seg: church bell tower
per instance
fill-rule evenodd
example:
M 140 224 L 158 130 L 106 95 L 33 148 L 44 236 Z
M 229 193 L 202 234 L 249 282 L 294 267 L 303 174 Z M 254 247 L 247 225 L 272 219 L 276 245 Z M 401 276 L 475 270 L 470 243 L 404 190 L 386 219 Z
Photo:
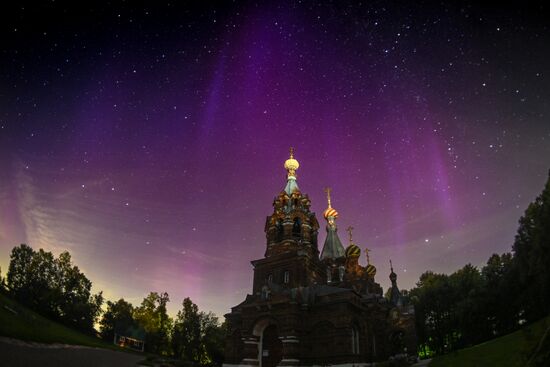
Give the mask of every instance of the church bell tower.
M 310 210 L 311 202 L 307 194 L 303 194 L 298 186 L 296 172 L 300 166 L 299 162 L 294 158 L 294 150 L 290 147 L 290 157 L 283 163 L 288 175 L 285 187 L 273 200 L 273 213 L 266 218 L 265 230 L 267 243 L 264 259 L 252 261 L 254 268 L 254 292 L 258 292 L 263 286 L 289 288 L 311 285 L 320 281 L 319 254 L 317 240 L 319 224 L 314 213 Z

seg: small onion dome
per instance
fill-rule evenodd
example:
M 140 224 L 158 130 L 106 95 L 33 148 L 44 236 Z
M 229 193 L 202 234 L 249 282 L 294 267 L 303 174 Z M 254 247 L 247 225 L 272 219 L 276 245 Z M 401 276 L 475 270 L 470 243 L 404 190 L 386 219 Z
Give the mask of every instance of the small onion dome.
M 291 156 L 291 158 L 287 159 L 284 164 L 284 168 L 288 171 L 294 173 L 299 167 L 299 162 Z
M 376 267 L 370 264 L 368 264 L 366 268 L 367 275 L 370 277 L 374 277 L 376 274 Z
M 328 219 L 329 217 L 338 218 L 338 212 L 333 208 L 329 207 L 324 211 L 324 215 L 323 213 L 325 219 Z
M 392 270 L 389 277 L 392 282 L 396 281 L 397 277 L 396 273 L 393 272 L 393 268 Z
M 359 257 L 361 252 L 360 248 L 356 245 L 355 244 L 351 244 L 346 248 L 345 252 L 345 256 L 348 257 Z

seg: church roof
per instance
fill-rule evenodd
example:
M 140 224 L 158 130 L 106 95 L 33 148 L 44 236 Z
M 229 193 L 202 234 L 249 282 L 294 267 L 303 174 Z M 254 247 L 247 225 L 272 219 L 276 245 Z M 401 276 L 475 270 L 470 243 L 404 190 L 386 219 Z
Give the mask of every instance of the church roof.
M 390 301 L 393 304 L 397 306 L 401 306 L 403 304 L 402 300 L 402 296 L 397 286 L 398 285 L 393 284 L 391 288 Z
M 300 191 L 296 181 L 296 177 L 294 176 L 289 176 L 287 180 L 287 183 L 284 190 L 289 195 L 290 195 L 295 191 Z
M 345 256 L 345 250 L 338 236 L 337 232 L 337 228 L 335 220 L 338 218 L 338 213 L 331 205 L 330 188 L 326 188 L 325 191 L 327 195 L 328 206 L 324 213 L 324 216 L 327 221 L 327 236 L 324 243 L 320 258 L 320 260 L 341 258 Z
M 402 306 L 403 304 L 403 299 L 401 293 L 398 288 L 397 283 L 397 274 L 394 272 L 393 267 L 391 260 L 390 259 L 390 264 L 391 272 L 389 277 L 391 281 L 392 285 L 391 287 L 390 300 L 391 303 L 397 306 Z
M 345 250 L 338 236 L 337 231 L 337 226 L 328 224 L 327 227 L 327 236 L 324 243 L 320 258 L 322 260 L 329 259 L 333 259 L 340 258 L 345 256 Z

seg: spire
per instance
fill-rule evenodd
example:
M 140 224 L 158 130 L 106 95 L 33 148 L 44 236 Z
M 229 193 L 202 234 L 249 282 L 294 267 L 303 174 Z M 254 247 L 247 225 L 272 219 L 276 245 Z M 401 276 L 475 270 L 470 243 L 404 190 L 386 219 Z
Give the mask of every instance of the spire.
M 289 153 L 289 159 L 285 160 L 284 167 L 287 171 L 287 183 L 285 187 L 285 190 L 288 195 L 291 195 L 295 191 L 300 191 L 296 182 L 296 171 L 300 166 L 298 161 L 294 157 L 294 148 L 290 146 Z
M 403 301 L 401 293 L 399 290 L 396 282 L 397 278 L 397 274 L 394 273 L 393 267 L 391 259 L 390 260 L 390 266 L 391 272 L 389 277 L 392 283 L 390 297 L 390 302 L 397 306 L 401 306 L 403 305 Z
M 392 287 L 397 284 L 396 283 L 397 276 L 394 272 L 394 271 L 391 259 L 390 260 L 390 266 L 391 272 L 389 277 L 392 283 Z
M 328 221 L 329 225 L 331 225 L 335 226 L 334 220 L 338 217 L 338 213 L 331 205 L 331 198 L 330 194 L 332 190 L 329 186 L 324 190 L 327 195 L 327 199 L 328 205 L 327 209 L 324 212 L 324 216 L 327 221 Z
M 350 259 L 355 258 L 353 259 L 358 259 L 360 256 L 361 251 L 359 247 L 353 243 L 353 237 L 352 232 L 354 228 L 352 226 L 348 226 L 346 229 L 349 235 L 349 244 L 346 248 L 345 251 L 346 258 Z
M 372 251 L 368 248 L 365 248 L 366 259 L 367 261 L 367 265 L 370 265 L 370 259 L 369 252 Z
M 353 236 L 352 232 L 354 228 L 355 227 L 350 226 L 349 225 L 347 229 L 346 227 L 346 231 L 348 232 L 349 236 L 349 243 L 350 245 L 353 244 L 353 239 L 352 235 Z
M 325 191 L 327 195 L 328 208 L 324 212 L 324 216 L 327 221 L 327 236 L 322 250 L 320 260 L 341 258 L 345 256 L 345 251 L 343 246 L 337 234 L 337 227 L 335 221 L 336 218 L 338 218 L 338 213 L 331 205 L 331 200 L 330 196 L 331 188 L 326 187 Z
M 327 195 L 328 208 L 332 208 L 331 205 L 331 200 L 330 193 L 332 189 L 330 187 L 326 187 L 324 190 Z

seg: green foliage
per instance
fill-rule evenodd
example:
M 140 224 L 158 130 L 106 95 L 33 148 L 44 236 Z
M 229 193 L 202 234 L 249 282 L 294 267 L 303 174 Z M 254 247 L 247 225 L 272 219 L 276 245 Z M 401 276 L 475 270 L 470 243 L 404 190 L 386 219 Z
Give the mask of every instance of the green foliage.
M 133 317 L 134 309 L 132 305 L 121 298 L 116 302 L 107 301 L 107 310 L 104 312 L 100 321 L 100 336 L 105 340 L 110 342 L 114 340 L 115 333 L 127 336 L 134 337 L 134 336 L 127 333 L 138 326 Z
M 167 292 L 160 294 L 156 292 L 151 292 L 148 296 L 144 298 L 141 305 L 134 310 L 134 318 L 138 325 L 144 329 L 146 333 L 145 342 L 145 347 L 146 351 L 162 355 L 169 355 L 171 351 L 169 338 L 172 327 L 172 319 L 168 316 L 166 306 L 169 301 L 169 296 Z
M 429 271 L 422 274 L 416 287 L 410 293 L 410 299 L 415 305 L 417 334 L 420 346 L 420 354 L 427 355 L 431 352 L 439 355 L 482 342 L 511 332 L 519 328 L 521 321 L 531 322 L 548 315 L 548 304 L 550 304 L 550 273 L 547 268 L 550 263 L 550 176 L 542 193 L 528 207 L 521 219 L 513 247 L 514 254 L 492 255 L 480 271 L 469 264 L 450 275 L 438 274 Z
M 416 288 L 410 291 L 411 299 L 415 303 L 417 334 L 421 348 L 421 353 L 425 354 L 429 351 L 441 354 L 467 346 L 473 345 L 510 331 L 519 324 L 510 322 L 516 318 L 517 311 L 512 307 L 498 304 L 504 295 L 509 295 L 507 279 L 512 267 L 509 253 L 501 256 L 495 254 L 489 259 L 488 264 L 481 271 L 469 264 L 450 275 L 440 274 L 429 272 L 422 274 Z
M 528 321 L 532 321 L 547 315 L 550 301 L 550 273 L 547 268 L 550 263 L 550 176 L 544 189 L 540 195 L 529 206 L 519 221 L 519 227 L 513 247 L 516 270 L 521 289 L 519 296 L 522 306 L 523 316 Z
M 174 325 L 172 336 L 172 345 L 175 356 L 191 361 L 199 362 L 203 356 L 204 352 L 201 347 L 201 321 L 197 305 L 192 302 L 190 298 L 185 298 L 182 304 L 183 308 L 182 310 L 178 311 Z
M 517 301 L 517 296 L 521 291 L 517 276 L 513 257 L 511 253 L 506 253 L 501 255 L 493 254 L 489 259 L 486 266 L 482 268 L 481 272 L 484 280 L 483 297 L 482 302 L 485 309 L 490 310 L 487 321 L 494 335 L 504 335 L 518 328 L 519 323 L 520 305 Z
M 71 257 L 68 252 L 64 252 L 56 259 L 51 252 L 47 252 L 42 249 L 35 251 L 29 246 L 22 244 L 12 250 L 7 278 L 7 284 L 11 295 L 21 302 L 45 316 L 58 320 L 63 323 L 76 328 L 81 331 L 89 333 L 95 333 L 93 326 L 100 313 L 103 300 L 102 293 L 91 295 L 92 284 L 86 277 L 71 261 Z
M 215 320 L 216 322 L 205 328 L 203 339 L 204 346 L 209 360 L 209 364 L 212 364 L 217 366 L 221 366 L 224 360 L 225 342 L 226 337 L 227 333 L 227 326 L 225 322 L 218 326 L 217 317 Z
M 183 308 L 178 313 L 174 325 L 172 336 L 172 346 L 175 356 L 203 365 L 220 365 L 223 360 L 223 354 L 225 338 L 225 326 L 219 326 L 217 317 L 211 313 L 199 312 L 197 305 L 192 302 L 189 298 L 185 298 L 182 304 Z
M 100 322 L 101 330 L 100 335 L 107 341 L 113 340 L 114 334 L 116 330 L 141 329 L 145 332 L 145 342 L 146 351 L 163 356 L 159 358 L 151 356 L 152 360 L 147 360 L 148 364 L 165 363 L 170 355 L 181 360 L 177 363 L 172 360 L 171 364 L 186 366 L 201 366 L 221 365 L 223 361 L 226 330 L 225 325 L 219 325 L 217 317 L 211 312 L 207 313 L 199 311 L 198 307 L 188 297 L 182 302 L 183 308 L 178 313 L 174 322 L 167 315 L 166 308 L 169 298 L 167 293 L 159 294 L 152 291 L 142 302 L 140 307 L 135 308 L 129 303 L 122 299 L 115 302 L 107 301 L 107 308 Z

